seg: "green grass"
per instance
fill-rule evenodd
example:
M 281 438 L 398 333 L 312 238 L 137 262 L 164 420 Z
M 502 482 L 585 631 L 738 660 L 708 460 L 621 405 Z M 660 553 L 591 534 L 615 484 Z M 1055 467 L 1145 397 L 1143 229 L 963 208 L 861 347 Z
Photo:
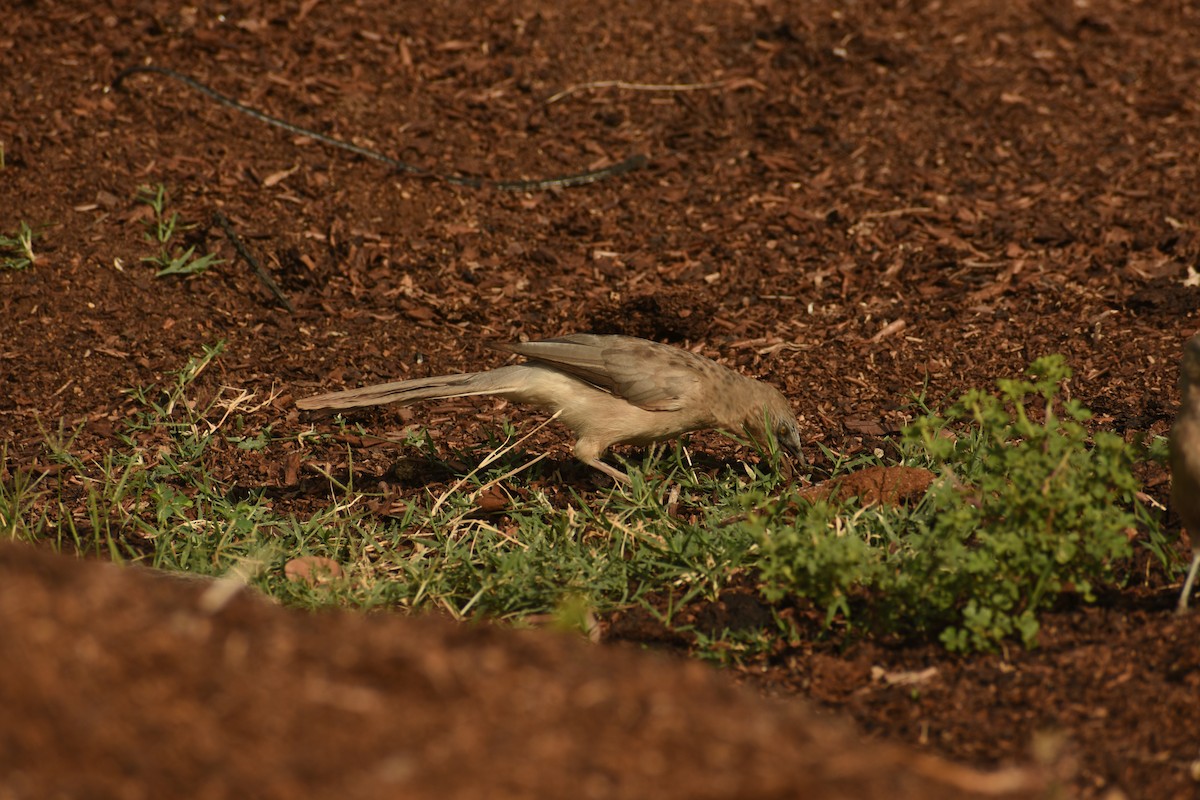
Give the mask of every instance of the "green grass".
M 38 236 L 25 221 L 21 221 L 16 231 L 11 235 L 0 234 L 0 269 L 21 270 L 32 267 L 38 258 L 33 249 L 33 240 Z
M 192 275 L 201 273 L 223 261 L 211 253 L 196 257 L 196 246 L 183 247 L 170 244 L 178 231 L 191 227 L 181 224 L 178 212 L 167 213 L 168 196 L 164 186 L 159 183 L 156 187 L 144 186 L 139 187 L 136 200 L 150 207 L 153 217 L 146 222 L 145 240 L 157 244 L 159 251 L 156 255 L 142 258 L 143 263 L 150 263 L 159 268 L 154 277 L 173 275 Z
M 1171 550 L 1154 515 L 1140 505 L 1131 468 L 1145 453 L 1112 435 L 1085 431 L 1086 410 L 1057 396 L 1069 372 L 1059 358 L 1037 362 L 1028 381 L 1001 381 L 998 396 L 973 390 L 943 415 L 922 414 L 898 443 L 904 464 L 932 467 L 941 476 L 921 501 L 898 508 L 808 502 L 771 467 L 778 453 L 764 453 L 761 464 L 710 475 L 693 469 L 682 446 L 659 449 L 629 468 L 633 485 L 587 494 L 548 490 L 540 457 L 523 457 L 519 438 L 506 427 L 505 440 L 485 452 L 445 453 L 425 433 L 410 434 L 396 449 L 416 453 L 449 475 L 451 462 L 479 465 L 438 491 L 418 489 L 385 498 L 342 477 L 307 478 L 303 514 L 263 490 L 218 477 L 213 466 L 244 458 L 286 459 L 289 453 L 329 452 L 335 434 L 275 435 L 269 398 L 199 388 L 198 379 L 222 352 L 219 344 L 192 359 L 164 385 L 129 391 L 142 410 L 124 424 L 120 445 L 96 460 L 79 461 L 66 434 L 48 438 L 47 452 L 62 467 L 40 478 L 18 472 L 0 484 L 0 534 L 195 575 L 233 578 L 290 605 L 438 609 L 458 618 L 478 616 L 514 620 L 550 614 L 569 626 L 585 627 L 593 614 L 642 603 L 672 625 L 671 608 L 716 597 L 733 581 L 757 586 L 776 610 L 807 606 L 862 635 L 937 636 L 953 650 L 989 649 L 1012 638 L 1035 645 L 1038 615 L 1067 590 L 1088 599 L 1131 554 L 1131 538 L 1167 560 Z M 733 661 L 769 650 L 777 640 L 797 637 L 780 616 L 764 630 L 688 631 L 702 655 Z M 331 558 L 341 566 L 344 576 L 310 584 L 287 579 L 287 562 L 310 555 Z M 503 513 L 481 511 L 479 497 L 501 495 Z M 862 466 L 861 459 L 839 462 L 839 473 Z

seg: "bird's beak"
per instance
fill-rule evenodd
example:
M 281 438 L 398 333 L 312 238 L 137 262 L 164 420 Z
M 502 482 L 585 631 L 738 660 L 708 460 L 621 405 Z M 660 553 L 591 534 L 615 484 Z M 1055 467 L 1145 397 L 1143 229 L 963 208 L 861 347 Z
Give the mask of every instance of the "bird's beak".
M 794 459 L 801 464 L 806 464 L 806 460 L 803 451 L 801 442 L 798 435 L 794 433 L 791 433 L 779 441 L 780 446 Z

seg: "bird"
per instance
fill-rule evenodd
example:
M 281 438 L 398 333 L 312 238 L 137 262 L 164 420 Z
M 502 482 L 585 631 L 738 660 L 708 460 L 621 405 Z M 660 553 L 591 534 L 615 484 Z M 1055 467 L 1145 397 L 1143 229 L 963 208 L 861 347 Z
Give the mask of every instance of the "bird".
M 1186 613 L 1190 596 L 1200 565 L 1200 335 L 1195 335 L 1184 346 L 1180 370 L 1179 387 L 1181 398 L 1180 408 L 1170 432 L 1169 447 L 1171 474 L 1171 495 L 1172 503 L 1190 536 L 1193 550 L 1192 561 L 1177 606 L 1177 613 Z
M 770 437 L 800 463 L 804 462 L 797 417 L 785 396 L 772 385 L 753 379 L 687 350 L 632 336 L 577 333 L 554 338 L 516 343 L 488 342 L 491 348 L 523 357 L 527 361 L 487 371 L 412 379 L 323 394 L 297 400 L 300 409 L 342 409 L 397 403 L 404 406 L 427 400 L 484 395 L 494 395 L 555 414 L 575 434 L 574 457 L 621 483 L 629 483 L 629 476 L 600 459 L 615 444 L 645 445 L 704 429 L 716 429 L 728 435 L 744 432 L 765 448 Z

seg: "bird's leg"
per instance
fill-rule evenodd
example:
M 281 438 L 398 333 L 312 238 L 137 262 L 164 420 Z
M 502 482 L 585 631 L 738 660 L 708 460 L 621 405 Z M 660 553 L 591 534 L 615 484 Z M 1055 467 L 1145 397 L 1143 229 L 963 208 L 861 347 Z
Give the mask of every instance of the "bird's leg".
M 1194 582 L 1197 576 L 1198 568 L 1200 568 L 1200 549 L 1193 551 L 1193 556 L 1187 577 L 1185 581 L 1177 607 L 1177 614 L 1187 613 L 1189 596 L 1193 587 Z
M 600 471 L 612 478 L 620 485 L 628 485 L 632 482 L 625 473 L 601 460 L 601 456 L 607 451 L 609 443 L 586 436 L 582 436 L 576 441 L 573 453 L 579 461 Z
M 604 462 L 597 458 L 591 459 L 580 459 L 586 464 L 604 473 L 614 479 L 618 484 L 629 485 L 631 482 L 628 476 L 618 469 Z

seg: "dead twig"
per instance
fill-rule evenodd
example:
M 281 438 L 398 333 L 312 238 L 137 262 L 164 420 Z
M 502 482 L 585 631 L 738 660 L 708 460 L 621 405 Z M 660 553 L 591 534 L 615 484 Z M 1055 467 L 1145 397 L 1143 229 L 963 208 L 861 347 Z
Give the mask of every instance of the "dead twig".
M 397 172 L 428 178 L 450 184 L 475 188 L 488 187 L 508 191 L 536 191 L 579 186 L 614 177 L 644 167 L 648 160 L 645 155 L 636 154 L 619 163 L 599 169 L 581 173 L 530 180 L 492 180 L 437 172 L 397 160 L 380 152 L 331 137 L 270 115 L 241 103 L 184 74 L 168 68 L 146 65 L 138 65 L 121 70 L 113 80 L 110 88 L 115 91 L 119 89 L 126 78 L 139 73 L 159 74 L 180 82 L 227 107 L 265 123 L 314 140 L 385 164 Z
M 572 94 L 582 91 L 600 88 L 616 88 L 633 91 L 673 93 L 671 92 L 686 92 L 726 87 L 732 82 L 724 81 L 690 84 L 649 84 L 635 83 L 617 80 L 603 80 L 574 85 L 555 94 L 546 100 L 546 105 L 552 104 Z
M 235 232 L 229 220 L 219 211 L 215 211 L 212 218 L 224 231 L 227 237 L 237 252 L 253 269 L 258 278 L 268 289 L 285 307 L 290 314 L 295 312 L 294 306 L 268 272 L 264 269 L 253 255 L 249 252 Z

